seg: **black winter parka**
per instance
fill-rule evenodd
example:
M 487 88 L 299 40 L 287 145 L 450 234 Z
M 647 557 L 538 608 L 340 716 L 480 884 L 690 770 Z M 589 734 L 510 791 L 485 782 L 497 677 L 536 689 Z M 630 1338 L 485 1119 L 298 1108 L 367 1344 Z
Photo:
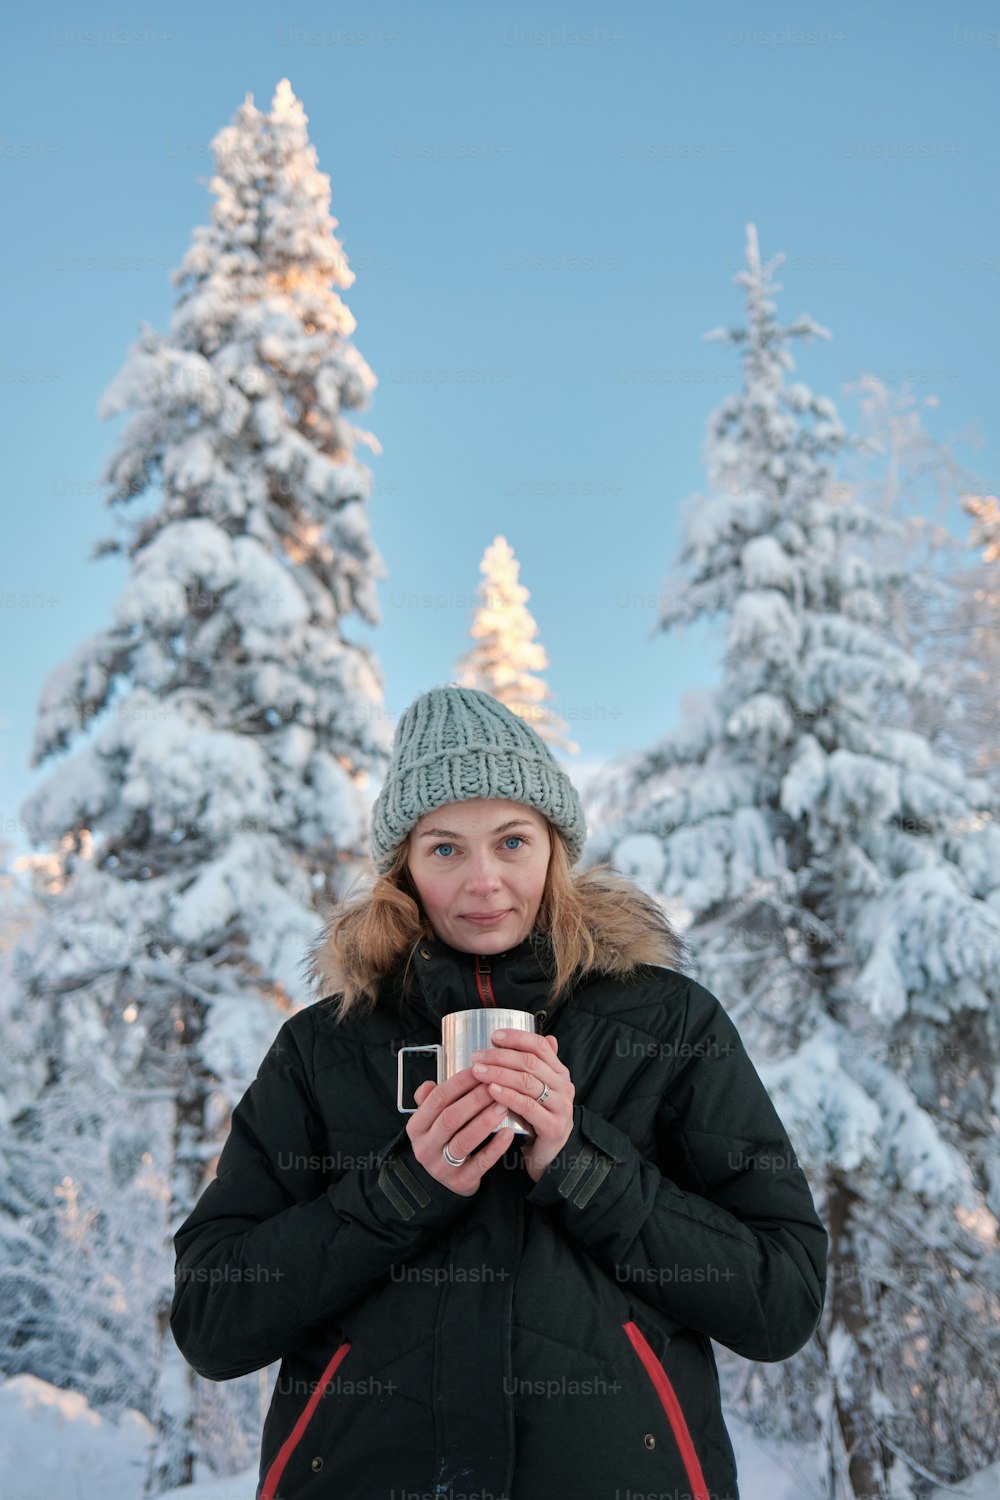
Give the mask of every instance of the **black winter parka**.
M 738 1500 L 736 1467 L 722 1412 L 712 1339 L 754 1361 L 786 1360 L 814 1334 L 824 1301 L 827 1237 L 788 1137 L 730 1018 L 712 993 L 673 968 L 643 963 L 625 980 L 593 967 L 555 1004 L 551 943 L 535 930 L 506 953 L 481 959 L 434 939 L 414 946 L 410 986 L 388 976 L 371 1015 L 335 1020 L 329 996 L 297 1011 L 284 1023 L 233 1116 L 215 1176 L 175 1235 L 176 1279 L 169 1327 L 186 1360 L 210 1381 L 231 1379 L 282 1360 L 262 1436 L 257 1500 L 640 1500 Z M 536 1185 L 527 1175 L 516 1140 L 470 1198 L 451 1193 L 417 1162 L 396 1103 L 397 1048 L 439 1040 L 442 1015 L 482 1004 L 533 1011 L 539 1031 L 553 1034 L 575 1086 L 573 1134 Z

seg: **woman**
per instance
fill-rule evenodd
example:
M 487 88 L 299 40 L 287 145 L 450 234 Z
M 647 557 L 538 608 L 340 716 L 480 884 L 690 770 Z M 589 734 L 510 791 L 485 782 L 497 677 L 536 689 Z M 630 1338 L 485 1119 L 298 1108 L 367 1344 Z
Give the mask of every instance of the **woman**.
M 753 1360 L 781 1361 L 799 1350 L 816 1329 L 824 1302 L 827 1237 L 785 1131 L 720 1001 L 675 968 L 680 946 L 656 904 L 607 865 L 571 875 L 586 838 L 579 796 L 537 733 L 486 693 L 448 686 L 424 693 L 399 718 L 386 780 L 372 809 L 371 848 L 379 877 L 368 895 L 333 910 L 306 963 L 321 998 L 287 1019 L 237 1109 L 214 1178 L 175 1237 L 178 1276 L 169 1325 L 184 1356 L 206 1379 L 227 1380 L 282 1359 L 262 1438 L 258 1500 L 622 1500 L 652 1494 L 680 1500 L 738 1500 L 735 1460 L 722 1415 L 712 1339 Z M 441 1083 L 422 1081 L 403 1125 L 397 1109 L 397 1049 L 440 1040 L 443 1015 L 483 1005 L 533 1012 L 538 1031 L 496 1034 L 480 1061 Z M 508 1107 L 534 1127 L 531 1142 L 495 1125 Z

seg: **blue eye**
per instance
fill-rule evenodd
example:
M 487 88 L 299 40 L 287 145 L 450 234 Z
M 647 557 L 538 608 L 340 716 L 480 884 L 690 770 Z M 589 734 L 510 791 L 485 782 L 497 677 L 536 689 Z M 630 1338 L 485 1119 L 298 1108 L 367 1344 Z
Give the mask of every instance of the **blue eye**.
M 511 835 L 503 841 L 505 845 L 509 845 L 513 841 L 519 844 L 526 842 L 523 836 Z M 454 848 L 455 846 L 449 843 L 440 843 L 432 847 L 431 853 L 435 853 L 442 848 Z

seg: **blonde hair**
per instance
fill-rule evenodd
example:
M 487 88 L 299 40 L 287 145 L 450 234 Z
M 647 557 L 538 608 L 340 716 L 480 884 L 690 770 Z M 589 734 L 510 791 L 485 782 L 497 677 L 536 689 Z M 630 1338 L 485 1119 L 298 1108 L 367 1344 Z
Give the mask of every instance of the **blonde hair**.
M 643 962 L 677 965 L 684 957 L 684 945 L 658 905 L 605 861 L 579 873 L 570 867 L 566 843 L 559 829 L 545 819 L 550 835 L 550 858 L 534 928 L 550 937 L 555 965 L 553 999 L 561 996 L 578 970 L 585 971 L 598 965 L 623 978 Z M 407 866 L 411 834 L 395 848 L 392 864 L 385 873 L 377 876 L 370 890 L 352 899 L 350 895 L 326 909 L 323 934 L 313 943 L 306 966 L 308 976 L 316 982 L 322 999 L 336 985 L 335 1019 L 372 1013 L 382 980 L 406 960 L 402 983 L 407 983 L 414 948 L 419 941 L 436 937 L 424 914 Z

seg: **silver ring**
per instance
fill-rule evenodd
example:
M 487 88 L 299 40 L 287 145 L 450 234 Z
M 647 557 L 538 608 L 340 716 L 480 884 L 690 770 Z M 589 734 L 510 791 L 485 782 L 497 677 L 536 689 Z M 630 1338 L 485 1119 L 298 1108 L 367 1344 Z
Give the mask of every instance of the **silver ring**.
M 542 1093 L 537 1100 L 538 1103 L 544 1103 L 550 1093 L 550 1089 L 548 1085 L 544 1084 Z
M 468 1158 L 464 1157 L 458 1159 L 454 1158 L 450 1152 L 447 1144 L 443 1149 L 443 1154 L 445 1159 L 451 1166 L 456 1167 L 462 1164 Z

